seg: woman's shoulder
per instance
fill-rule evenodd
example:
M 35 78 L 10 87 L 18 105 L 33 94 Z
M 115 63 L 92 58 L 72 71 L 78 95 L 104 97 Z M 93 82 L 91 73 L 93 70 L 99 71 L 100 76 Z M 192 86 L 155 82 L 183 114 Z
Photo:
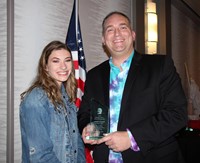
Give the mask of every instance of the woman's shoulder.
M 44 90 L 40 87 L 36 87 L 34 88 L 28 93 L 27 94 L 28 97 L 33 97 L 40 98 L 44 96 L 46 94 Z
M 27 93 L 21 102 L 20 105 L 19 110 L 20 108 L 20 113 L 22 116 L 26 116 L 29 115 L 31 117 L 37 116 L 38 117 L 42 117 L 48 115 L 50 109 L 48 108 L 52 107 L 53 109 L 53 107 L 50 103 L 50 101 L 47 96 L 44 90 L 40 88 L 35 88 L 33 89 Z
M 41 88 L 39 87 L 35 87 L 37 88 L 33 88 L 30 92 L 27 92 L 27 93 L 22 101 L 22 103 L 30 103 L 28 104 L 32 103 L 35 104 L 33 103 L 37 103 L 41 101 L 45 101 L 47 98 L 45 91 Z

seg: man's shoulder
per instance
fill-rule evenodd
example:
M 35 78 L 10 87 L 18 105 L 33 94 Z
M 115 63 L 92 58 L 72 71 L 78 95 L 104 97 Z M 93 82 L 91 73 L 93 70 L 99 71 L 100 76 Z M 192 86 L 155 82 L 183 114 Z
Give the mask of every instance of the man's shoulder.
M 109 68 L 109 60 L 107 60 L 94 67 L 87 72 L 91 73 L 95 73 L 99 71 L 104 71 Z
M 141 61 L 145 63 L 146 64 L 147 63 L 152 64 L 150 63 L 154 64 L 158 63 L 162 63 L 165 64 L 163 63 L 170 61 L 168 60 L 172 60 L 171 56 L 167 55 L 157 54 L 152 55 L 148 54 L 140 54 L 141 56 Z

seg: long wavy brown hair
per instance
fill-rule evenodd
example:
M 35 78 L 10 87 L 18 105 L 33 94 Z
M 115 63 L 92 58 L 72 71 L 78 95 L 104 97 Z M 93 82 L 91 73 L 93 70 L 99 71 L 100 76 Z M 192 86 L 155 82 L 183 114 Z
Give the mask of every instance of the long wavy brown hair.
M 46 45 L 42 52 L 39 62 L 38 67 L 37 74 L 34 80 L 32 85 L 24 92 L 21 95 L 21 100 L 23 99 L 25 95 L 35 88 L 38 87 L 42 88 L 47 94 L 48 97 L 56 108 L 57 108 L 58 105 L 64 105 L 61 93 L 60 88 L 55 80 L 50 76 L 46 70 L 46 66 L 48 62 L 49 57 L 53 51 L 58 50 L 64 49 L 70 52 L 72 58 L 71 50 L 63 43 L 59 41 L 53 41 Z M 75 102 L 76 98 L 77 88 L 77 82 L 75 78 L 75 71 L 73 61 L 71 61 L 72 63 L 72 70 L 70 75 L 67 81 L 63 82 L 64 85 L 66 89 L 66 91 L 69 97 L 69 101 L 71 102 Z

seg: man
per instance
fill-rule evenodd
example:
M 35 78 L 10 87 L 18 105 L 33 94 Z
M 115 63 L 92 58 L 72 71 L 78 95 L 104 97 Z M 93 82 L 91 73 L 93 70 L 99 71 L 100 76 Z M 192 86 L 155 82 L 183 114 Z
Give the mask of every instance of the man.
M 93 158 L 95 163 L 103 163 L 107 162 L 114 163 L 176 163 L 178 158 L 178 145 L 175 137 L 176 133 L 186 125 L 187 119 L 186 107 L 187 105 L 186 98 L 184 94 L 179 76 L 177 73 L 172 60 L 169 56 L 159 55 L 141 55 L 134 49 L 135 33 L 131 28 L 130 21 L 128 17 L 122 13 L 118 12 L 112 12 L 106 16 L 102 24 L 103 30 L 102 42 L 107 49 L 111 57 L 106 61 L 89 71 L 87 75 L 84 94 L 78 115 L 79 121 L 79 126 L 84 143 L 94 145 Z M 89 122 L 90 108 L 90 99 L 95 99 L 110 109 L 110 133 L 99 140 L 86 140 L 88 135 L 86 126 Z

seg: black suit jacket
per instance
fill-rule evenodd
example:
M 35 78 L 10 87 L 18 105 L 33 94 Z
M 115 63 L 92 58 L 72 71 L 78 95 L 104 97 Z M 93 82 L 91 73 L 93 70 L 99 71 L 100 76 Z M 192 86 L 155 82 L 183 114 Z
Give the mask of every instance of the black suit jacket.
M 126 131 L 126 127 L 130 130 L 136 141 L 140 149 L 139 153 L 129 149 L 122 153 L 124 163 L 138 163 L 151 162 L 153 163 L 162 161 L 171 163 L 175 158 L 178 147 L 175 136 L 178 131 L 186 125 L 187 121 L 187 115 L 186 108 L 187 104 L 183 89 L 182 89 L 180 77 L 177 73 L 172 60 L 169 56 L 163 55 L 141 55 L 136 50 L 129 70 L 123 93 L 119 118 L 118 125 L 118 131 Z M 109 89 L 110 69 L 109 62 L 108 60 L 88 71 L 85 86 L 85 90 L 78 116 L 80 132 L 84 128 L 89 121 L 89 102 L 92 97 L 108 107 L 109 105 Z M 109 150 L 105 144 L 101 144 L 94 147 L 93 155 L 95 163 L 101 163 L 108 162 L 108 158 Z

